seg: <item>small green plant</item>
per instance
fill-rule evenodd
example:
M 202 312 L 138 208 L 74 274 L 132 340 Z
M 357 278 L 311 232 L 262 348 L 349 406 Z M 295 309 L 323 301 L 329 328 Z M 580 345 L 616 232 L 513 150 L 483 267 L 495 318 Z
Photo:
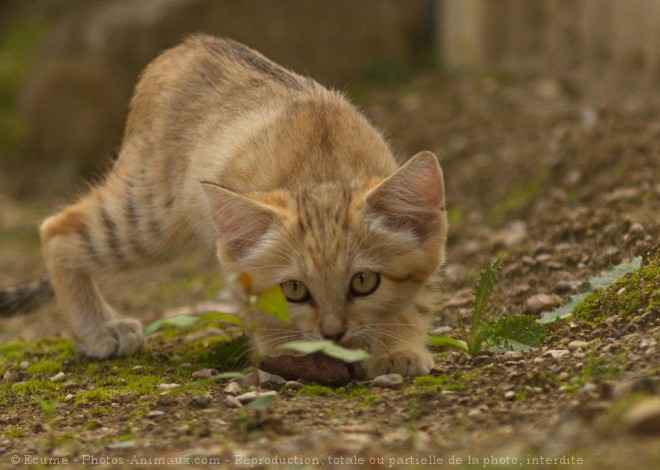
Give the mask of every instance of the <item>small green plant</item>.
M 57 400 L 49 401 L 39 397 L 36 401 L 43 413 L 45 421 L 43 427 L 48 434 L 47 452 L 52 452 L 56 445 L 56 438 L 54 428 L 54 421 L 56 416 L 56 412 L 60 402 Z
M 530 317 L 523 315 L 509 315 L 485 322 L 484 317 L 489 307 L 497 272 L 501 269 L 499 259 L 481 270 L 479 278 L 475 283 L 472 315 L 470 319 L 471 325 L 469 332 L 458 317 L 457 321 L 462 338 L 461 340 L 445 336 L 430 335 L 429 340 L 431 345 L 456 349 L 467 353 L 472 356 L 478 355 L 485 349 L 490 349 L 497 352 L 511 350 L 525 351 L 540 346 L 543 342 L 545 335 L 543 327 Z

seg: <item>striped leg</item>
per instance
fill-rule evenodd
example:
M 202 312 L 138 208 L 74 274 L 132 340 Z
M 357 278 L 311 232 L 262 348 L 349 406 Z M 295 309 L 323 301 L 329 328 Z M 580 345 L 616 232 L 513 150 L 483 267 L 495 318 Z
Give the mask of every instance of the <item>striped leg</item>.
M 130 355 L 143 348 L 142 326 L 138 320 L 120 317 L 103 298 L 93 278 L 104 273 L 124 269 L 144 258 L 155 255 L 147 250 L 139 250 L 138 244 L 140 240 L 134 203 L 130 198 L 126 204 L 115 202 L 117 191 L 110 192 L 106 186 L 96 189 L 77 203 L 66 208 L 43 223 L 40 231 L 45 261 L 59 305 L 82 352 L 91 357 L 103 358 Z M 122 193 L 126 197 L 127 192 L 125 187 Z

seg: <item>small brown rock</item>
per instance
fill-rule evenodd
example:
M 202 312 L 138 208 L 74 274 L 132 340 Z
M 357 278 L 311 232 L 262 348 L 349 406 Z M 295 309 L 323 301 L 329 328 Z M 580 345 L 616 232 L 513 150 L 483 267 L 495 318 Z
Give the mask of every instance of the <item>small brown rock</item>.
M 273 396 L 277 396 L 277 391 L 264 391 L 262 392 L 250 391 L 235 397 L 241 404 L 246 404 L 256 400 L 257 399 L 262 397 Z
M 228 394 L 233 395 L 237 395 L 239 394 L 241 390 L 241 386 L 236 382 L 230 382 L 224 389 L 223 391 Z
M 660 397 L 651 397 L 643 400 L 631 406 L 623 415 L 623 420 L 626 427 L 630 432 L 637 434 L 642 434 L 651 435 L 660 433 Z
M 393 373 L 395 374 L 387 374 L 376 377 L 370 382 L 374 387 L 389 388 L 396 388 L 403 384 L 403 377 L 399 374 Z
M 304 387 L 304 384 L 300 382 L 291 380 L 285 383 L 285 387 L 288 389 L 293 390 L 299 390 Z
M 192 372 L 191 376 L 195 379 L 202 379 L 211 377 L 219 374 L 219 371 L 215 369 L 211 368 L 205 368 Z
M 558 295 L 554 294 L 536 294 L 529 298 L 527 300 L 525 304 L 526 310 L 529 313 L 533 315 L 538 314 L 545 311 L 551 310 L 561 305 L 562 299 Z
M 50 379 L 51 382 L 60 382 L 64 381 L 66 377 L 65 373 L 61 372 L 59 372 L 59 373 L 52 377 Z
M 569 342 L 567 346 L 569 350 L 573 351 L 580 350 L 584 350 L 588 348 L 589 344 L 588 342 L 580 340 L 575 340 L 570 342 Z
M 287 380 L 294 380 L 301 379 L 327 385 L 342 386 L 353 380 L 358 380 L 366 378 L 366 371 L 364 366 L 361 362 L 347 363 L 319 352 L 302 356 L 293 356 L 283 355 L 275 357 L 265 357 L 261 363 L 261 368 L 265 371 L 279 376 Z

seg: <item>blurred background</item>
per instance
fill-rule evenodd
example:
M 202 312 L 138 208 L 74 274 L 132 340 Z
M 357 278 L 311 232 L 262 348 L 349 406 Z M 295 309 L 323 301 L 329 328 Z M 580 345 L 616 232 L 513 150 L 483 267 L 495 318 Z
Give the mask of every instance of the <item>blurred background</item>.
M 4 0 L 0 5 L 0 170 L 9 175 L 13 194 L 23 198 L 46 192 L 55 196 L 75 193 L 85 179 L 102 173 L 116 154 L 131 94 L 141 69 L 161 51 L 176 44 L 189 33 L 200 32 L 230 36 L 264 52 L 275 60 L 331 86 L 345 90 L 359 102 L 362 84 L 399 85 L 421 69 L 497 76 L 544 77 L 545 93 L 581 93 L 605 83 L 616 86 L 655 86 L 660 80 L 660 1 L 653 0 L 387 0 L 169 0 Z

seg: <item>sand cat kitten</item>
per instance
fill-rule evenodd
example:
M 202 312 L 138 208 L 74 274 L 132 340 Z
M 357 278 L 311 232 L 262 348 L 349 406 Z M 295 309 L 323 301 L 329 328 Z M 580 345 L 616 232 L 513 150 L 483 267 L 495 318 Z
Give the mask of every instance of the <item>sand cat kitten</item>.
M 45 221 L 40 229 L 43 251 L 53 289 L 72 332 L 85 355 L 101 358 L 133 354 L 144 346 L 140 321 L 119 316 L 105 301 L 94 282 L 98 275 L 173 256 L 186 247 L 202 247 L 211 255 L 216 251 L 225 273 L 249 273 L 254 293 L 280 283 L 289 302 L 291 327 L 258 312 L 253 320 L 259 325 L 253 346 L 262 350 L 278 342 L 302 338 L 330 338 L 347 347 L 362 346 L 372 353 L 367 366 L 370 376 L 394 372 L 406 375 L 426 374 L 433 365 L 425 346 L 429 310 L 421 303 L 425 283 L 443 261 L 446 227 L 442 171 L 433 153 L 421 152 L 399 168 L 381 134 L 342 96 L 280 66 L 247 47 L 231 40 L 199 35 L 162 54 L 145 69 L 133 98 L 119 157 L 105 181 L 75 203 Z

